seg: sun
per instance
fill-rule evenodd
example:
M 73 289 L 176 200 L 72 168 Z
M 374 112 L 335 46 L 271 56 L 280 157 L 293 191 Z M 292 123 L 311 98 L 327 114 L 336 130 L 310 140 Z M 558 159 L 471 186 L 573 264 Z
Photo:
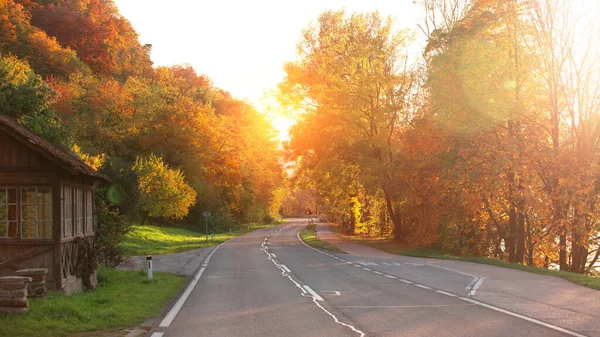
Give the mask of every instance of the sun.
M 270 122 L 275 130 L 279 133 L 279 141 L 282 142 L 289 141 L 290 137 L 289 132 L 291 127 L 295 124 L 295 120 L 291 118 L 284 116 L 279 115 L 269 118 Z

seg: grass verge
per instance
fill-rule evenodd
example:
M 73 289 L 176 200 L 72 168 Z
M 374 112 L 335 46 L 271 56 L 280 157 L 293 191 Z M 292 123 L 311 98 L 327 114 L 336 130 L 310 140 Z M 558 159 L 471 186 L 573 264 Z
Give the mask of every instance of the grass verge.
M 98 271 L 98 287 L 93 291 L 67 296 L 59 292 L 53 291 L 49 292 L 47 297 L 39 299 L 30 299 L 29 303 L 30 307 L 28 313 L 22 316 L 12 315 L 0 315 L 0 336 L 12 337 L 25 336 L 29 337 L 48 336 L 65 336 L 76 333 L 112 329 L 126 328 L 141 324 L 148 319 L 157 316 L 163 310 L 165 306 L 180 290 L 186 282 L 185 277 L 167 273 L 154 273 L 153 281 L 147 281 L 145 273 L 118 270 L 101 267 Z
M 343 252 L 334 245 L 329 243 L 325 241 L 318 240 L 315 236 L 315 232 L 316 224 L 310 224 L 300 232 L 300 237 L 304 242 L 310 246 L 315 248 L 324 249 L 329 251 L 343 253 Z
M 124 255 L 136 255 L 159 254 L 176 253 L 220 244 L 234 237 L 257 229 L 265 228 L 273 224 L 267 224 L 265 225 L 251 225 L 250 228 L 245 227 L 232 231 L 232 233 L 215 233 L 213 242 L 210 235 L 207 242 L 204 234 L 184 228 L 170 227 L 163 227 L 148 225 L 132 225 L 131 230 L 120 245 Z
M 361 238 L 354 240 L 348 236 L 342 236 L 346 239 L 352 240 L 370 247 L 382 250 L 393 254 L 425 258 L 429 258 L 464 261 L 490 265 L 506 268 L 519 270 L 534 273 L 562 278 L 583 286 L 594 289 L 600 290 L 600 278 L 591 276 L 568 272 L 535 267 L 512 263 L 491 258 L 481 257 L 459 256 L 451 255 L 435 249 L 417 248 L 397 244 L 388 240 L 382 240 L 376 239 L 372 240 Z

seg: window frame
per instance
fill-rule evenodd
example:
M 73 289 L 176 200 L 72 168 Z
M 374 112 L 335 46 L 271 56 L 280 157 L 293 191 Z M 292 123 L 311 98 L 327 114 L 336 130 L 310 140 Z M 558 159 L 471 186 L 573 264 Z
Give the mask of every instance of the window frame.
M 95 235 L 93 220 L 95 208 L 93 203 L 94 191 L 92 186 L 73 183 L 61 183 L 60 187 L 61 195 L 61 218 L 60 216 L 61 229 L 60 240 L 63 242 L 71 241 L 78 237 L 86 237 Z M 70 227 L 70 235 L 64 235 L 68 232 L 64 230 L 68 227 L 65 223 L 66 219 L 64 215 L 66 207 L 65 189 L 69 189 L 70 193 L 70 214 L 71 218 Z M 88 209 L 87 204 L 88 195 L 92 200 L 91 214 L 88 218 Z M 77 219 L 80 213 L 81 220 L 82 232 L 78 234 Z M 77 191 L 81 192 L 81 202 L 79 205 L 76 199 Z M 92 221 L 88 230 L 88 219 Z
M 16 190 L 16 236 L 14 237 L 0 236 L 0 242 L 16 244 L 21 243 L 34 242 L 38 244 L 53 242 L 56 234 L 55 231 L 54 215 L 55 211 L 54 207 L 54 192 L 55 194 L 54 186 L 50 184 L 34 184 L 30 185 L 24 184 L 14 185 L 0 184 L 0 190 L 12 189 Z M 35 230 L 37 236 L 39 232 L 38 226 L 40 221 L 37 217 L 38 208 L 37 199 L 37 189 L 46 189 L 50 191 L 50 195 L 52 214 L 50 221 L 51 225 L 51 233 L 50 237 L 42 238 L 25 238 L 23 235 L 23 222 L 28 221 L 23 219 L 23 209 L 24 204 L 22 199 L 23 195 L 23 189 L 30 189 L 35 187 L 36 191 L 36 201 L 35 205 L 36 209 L 36 221 L 35 219 L 36 226 Z M 28 203 L 24 206 L 32 206 L 33 204 Z M 40 222 L 49 222 L 47 220 Z

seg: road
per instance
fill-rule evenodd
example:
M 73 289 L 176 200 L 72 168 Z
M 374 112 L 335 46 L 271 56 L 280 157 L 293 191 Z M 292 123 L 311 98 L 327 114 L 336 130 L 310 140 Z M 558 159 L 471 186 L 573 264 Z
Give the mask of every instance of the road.
M 234 239 L 219 246 L 209 254 L 191 285 L 165 317 L 148 335 L 153 337 L 240 336 L 328 336 L 557 336 L 584 336 L 556 326 L 494 307 L 472 299 L 469 294 L 476 288 L 472 277 L 441 269 L 429 271 L 444 284 L 444 288 L 424 285 L 414 281 L 423 267 L 369 260 L 356 256 L 318 251 L 305 245 L 297 235 L 307 221 L 298 219 L 278 226 L 256 231 Z

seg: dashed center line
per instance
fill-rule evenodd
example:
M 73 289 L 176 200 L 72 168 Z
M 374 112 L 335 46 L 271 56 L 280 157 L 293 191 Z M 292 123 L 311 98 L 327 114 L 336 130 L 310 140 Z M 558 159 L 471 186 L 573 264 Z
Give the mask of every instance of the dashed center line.
M 407 284 L 414 284 L 412 283 L 414 282 L 403 279 L 398 280 L 400 281 Z
M 379 275 L 383 275 L 384 274 L 378 271 L 373 271 L 374 273 Z
M 416 284 L 414 285 L 423 289 L 427 289 L 430 290 L 433 288 L 424 285 L 418 284 Z
M 396 277 L 391 275 L 385 275 L 385 277 L 393 279 L 396 279 Z
M 367 271 L 371 271 L 373 270 L 365 267 L 364 267 L 362 269 Z

